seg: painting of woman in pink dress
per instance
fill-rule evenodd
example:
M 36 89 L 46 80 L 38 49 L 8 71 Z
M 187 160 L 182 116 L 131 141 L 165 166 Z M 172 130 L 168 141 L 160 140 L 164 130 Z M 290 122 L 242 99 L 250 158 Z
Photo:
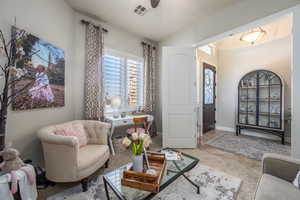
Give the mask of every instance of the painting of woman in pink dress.
M 21 52 L 20 54 L 14 53 L 16 55 L 13 60 L 14 67 L 21 72 L 27 72 L 25 73 L 20 73 L 11 78 L 18 79 L 12 86 L 12 94 L 17 94 L 12 103 L 12 108 L 14 111 L 49 108 L 63 107 L 65 103 L 65 55 L 64 50 L 49 43 L 27 32 L 22 35 L 22 42 L 16 43 L 13 49 L 13 52 Z M 12 30 L 12 35 L 19 35 L 15 33 L 23 31 L 15 27 Z M 23 59 L 19 59 L 19 54 L 23 55 Z
M 45 101 L 48 103 L 53 103 L 54 101 L 54 96 L 52 90 L 50 86 L 48 77 L 46 73 L 45 74 L 46 67 L 42 65 L 38 65 L 37 68 L 37 72 L 35 75 L 35 82 L 32 88 L 28 90 L 33 101 Z

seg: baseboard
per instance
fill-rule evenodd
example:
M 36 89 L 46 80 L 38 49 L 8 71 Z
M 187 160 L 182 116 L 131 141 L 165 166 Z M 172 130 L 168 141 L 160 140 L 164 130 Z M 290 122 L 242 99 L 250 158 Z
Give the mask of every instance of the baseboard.
M 256 131 L 243 130 L 242 133 L 244 135 L 253 136 L 263 138 L 275 140 L 280 140 L 282 139 L 274 135 L 270 134 L 266 134 L 255 132 Z M 234 132 L 235 134 L 235 128 L 230 127 L 220 126 L 217 125 L 216 128 L 216 130 L 231 132 Z M 287 136 L 286 140 L 289 144 L 290 139 L 290 137 L 289 139 Z
M 217 130 L 231 132 L 235 132 L 235 129 L 233 128 L 222 126 L 218 126 L 217 124 L 216 129 Z

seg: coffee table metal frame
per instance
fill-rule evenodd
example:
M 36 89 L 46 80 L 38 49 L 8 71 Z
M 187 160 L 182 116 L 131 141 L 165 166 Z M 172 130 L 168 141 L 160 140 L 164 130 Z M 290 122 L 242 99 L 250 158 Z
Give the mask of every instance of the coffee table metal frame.
M 185 175 L 185 173 L 189 171 L 195 167 L 198 164 L 199 160 L 199 159 L 187 154 L 183 153 L 181 153 L 181 154 L 194 160 L 193 162 L 183 169 L 180 169 L 178 165 L 177 165 L 175 161 L 172 161 L 177 169 L 178 169 L 178 171 L 168 170 L 167 168 L 167 174 L 168 172 L 172 172 L 176 173 L 174 176 L 160 186 L 160 192 L 162 191 L 179 177 L 182 176 L 197 189 L 197 194 L 200 194 L 200 187 Z M 121 194 L 111 181 L 104 175 L 103 178 L 106 196 L 107 198 L 107 200 L 110 200 L 109 191 L 108 192 L 108 187 L 111 188 L 115 195 L 121 200 L 130 200 L 125 198 L 125 196 Z M 153 198 L 158 193 L 151 193 L 148 195 L 143 199 L 141 200 L 149 200 Z M 177 152 L 180 152 L 172 148 L 164 148 L 161 150 L 169 150 Z

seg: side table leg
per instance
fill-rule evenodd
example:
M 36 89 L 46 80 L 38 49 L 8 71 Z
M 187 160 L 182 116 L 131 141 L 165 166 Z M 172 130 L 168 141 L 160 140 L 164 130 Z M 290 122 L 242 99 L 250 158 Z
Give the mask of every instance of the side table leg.
M 110 200 L 109 191 L 108 190 L 107 183 L 104 177 L 103 178 L 103 179 L 105 190 L 107 200 Z
M 112 139 L 113 138 L 109 137 L 109 143 L 111 150 L 112 155 L 115 156 L 115 151 L 113 145 Z
M 285 136 L 284 132 L 282 133 L 281 134 L 281 142 L 284 146 L 285 144 Z
M 197 194 L 200 194 L 200 187 L 186 176 L 187 175 L 183 174 L 184 178 L 188 181 L 194 186 L 197 188 Z
M 109 144 L 111 151 L 112 155 L 115 156 L 115 151 L 113 145 L 112 138 L 114 130 L 114 126 L 112 125 L 109 137 L 108 136 L 109 140 Z

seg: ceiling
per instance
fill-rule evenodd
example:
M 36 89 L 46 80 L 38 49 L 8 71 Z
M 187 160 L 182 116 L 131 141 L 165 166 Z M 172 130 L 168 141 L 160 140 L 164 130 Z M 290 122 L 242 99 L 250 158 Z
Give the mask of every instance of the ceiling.
M 65 0 L 72 8 L 80 12 L 96 18 L 100 20 L 123 29 L 127 31 L 146 38 L 156 41 L 160 41 L 167 38 L 170 35 L 197 21 L 197 19 L 203 18 L 211 15 L 212 13 L 217 12 L 235 3 L 242 1 L 243 0 L 162 0 L 156 9 L 152 9 L 150 5 L 150 0 Z M 139 16 L 133 12 L 138 5 L 142 5 L 147 8 L 150 10 L 143 16 Z
M 224 39 L 215 43 L 215 44 L 219 50 L 226 50 L 242 48 L 254 46 L 277 40 L 291 36 L 293 27 L 293 20 L 292 16 L 287 16 L 279 19 L 269 24 L 267 24 L 261 27 L 262 29 L 266 31 L 266 34 L 258 41 L 253 44 L 245 42 L 240 40 L 242 33 L 231 36 Z

